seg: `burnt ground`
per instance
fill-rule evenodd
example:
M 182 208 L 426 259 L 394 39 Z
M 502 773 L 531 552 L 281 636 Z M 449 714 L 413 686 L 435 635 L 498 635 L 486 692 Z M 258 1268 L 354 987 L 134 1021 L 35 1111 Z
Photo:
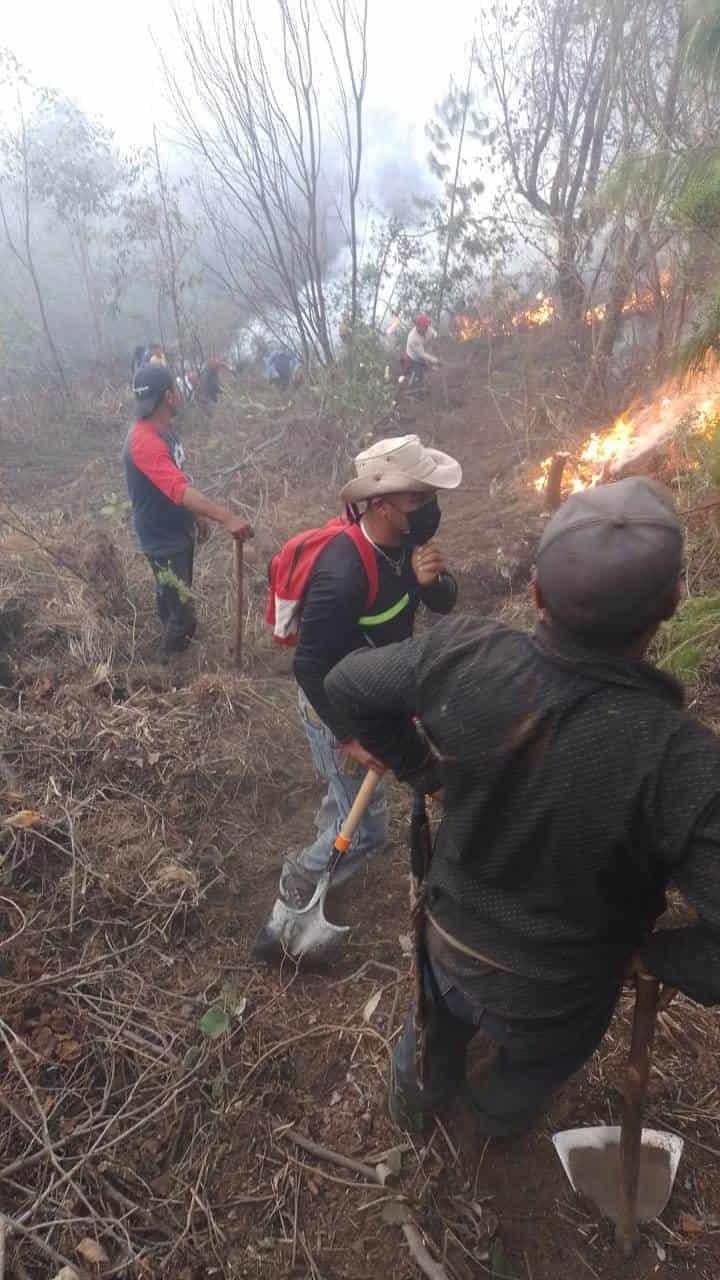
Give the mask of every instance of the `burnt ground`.
M 406 797 L 396 788 L 391 852 L 335 897 L 334 916 L 354 926 L 348 947 L 330 972 L 271 971 L 248 963 L 248 944 L 272 901 L 282 852 L 306 841 L 319 795 L 294 715 L 289 658 L 270 647 L 262 625 L 264 561 L 283 536 L 332 514 L 338 481 L 337 434 L 299 398 L 289 405 L 226 406 L 212 422 L 189 424 L 188 441 L 195 479 L 245 506 L 258 526 L 257 548 L 246 566 L 246 658 L 241 676 L 231 669 L 232 598 L 229 548 L 217 534 L 201 557 L 197 579 L 203 630 L 183 668 L 169 674 L 155 667 L 150 577 L 127 532 L 118 455 L 126 420 L 118 405 L 60 425 L 54 437 L 8 431 L 0 463 L 0 481 L 13 524 L 0 548 L 0 620 L 5 618 L 5 811 L 11 818 L 0 901 L 9 942 L 0 956 L 5 1079 L 0 1098 L 8 1110 L 1 1162 L 21 1166 L 0 1184 L 0 1208 L 17 1222 L 40 1195 L 47 1212 L 28 1216 L 35 1237 L 11 1236 L 9 1267 L 18 1277 L 51 1275 L 54 1263 L 38 1251 L 39 1237 L 62 1258 L 93 1265 L 77 1242 L 91 1237 L 104 1251 L 103 1273 L 197 1278 L 211 1275 L 365 1280 L 380 1273 L 402 1280 L 418 1275 L 388 1201 L 402 1200 L 449 1277 L 505 1280 L 714 1278 L 720 1269 L 720 1114 L 717 1109 L 716 1064 L 720 1036 L 715 1015 L 679 998 L 660 1023 L 646 1123 L 682 1132 L 687 1142 L 673 1196 L 661 1222 L 644 1227 L 642 1247 L 631 1263 L 618 1259 L 609 1227 L 571 1193 L 549 1140 L 554 1129 L 617 1121 L 631 1005 L 626 997 L 599 1054 L 558 1097 L 540 1129 L 516 1141 L 484 1141 L 461 1104 L 447 1108 L 428 1140 L 413 1145 L 391 1128 L 383 1103 L 387 1054 L 409 1000 Z M 526 617 L 526 586 L 543 515 L 528 482 L 528 461 L 552 450 L 564 387 L 544 351 L 527 340 L 494 354 L 490 382 L 486 348 L 449 350 L 445 380 L 427 404 L 403 406 L 400 430 L 416 429 L 464 462 L 465 488 L 445 501 L 442 543 L 461 580 L 461 608 Z M 372 1169 L 393 1148 L 401 1171 L 384 1187 L 297 1146 L 285 1135 L 292 1129 Z M 198 1029 L 209 1007 L 226 1012 L 226 1032 L 212 1039 Z M 99 529 L 117 550 L 115 598 L 104 544 Z M 49 1128 L 44 1153 L 30 1136 Z

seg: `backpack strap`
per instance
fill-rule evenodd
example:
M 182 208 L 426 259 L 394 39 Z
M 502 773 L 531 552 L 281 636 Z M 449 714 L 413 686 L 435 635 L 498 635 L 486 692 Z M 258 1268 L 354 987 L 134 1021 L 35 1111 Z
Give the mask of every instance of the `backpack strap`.
M 355 545 L 365 570 L 368 586 L 365 609 L 371 609 L 377 597 L 379 589 L 379 576 L 377 558 L 374 548 L 362 530 L 360 523 L 351 523 L 345 530 L 346 534 Z

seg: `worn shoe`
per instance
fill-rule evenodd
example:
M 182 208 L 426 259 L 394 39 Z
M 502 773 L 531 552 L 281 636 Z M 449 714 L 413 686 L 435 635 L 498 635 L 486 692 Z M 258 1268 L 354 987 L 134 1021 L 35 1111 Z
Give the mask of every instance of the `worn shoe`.
M 420 1137 L 430 1131 L 433 1121 L 432 1111 L 421 1107 L 404 1092 L 398 1081 L 394 1066 L 391 1061 L 388 1077 L 388 1111 L 391 1119 L 396 1126 L 403 1131 Z

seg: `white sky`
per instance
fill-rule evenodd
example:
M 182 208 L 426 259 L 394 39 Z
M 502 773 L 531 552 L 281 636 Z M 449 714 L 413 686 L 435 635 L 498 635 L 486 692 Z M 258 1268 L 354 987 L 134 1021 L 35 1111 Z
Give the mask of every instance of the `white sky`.
M 52 87 L 75 99 L 86 112 L 101 116 L 123 143 L 149 142 L 154 121 L 161 125 L 169 118 L 163 99 L 163 87 L 150 30 L 157 36 L 167 36 L 167 53 L 172 56 L 174 24 L 169 0 L 4 0 L 0 44 L 10 49 L 30 73 L 35 83 Z M 374 112 L 389 109 L 416 134 L 416 147 L 435 102 L 444 93 L 451 71 L 461 78 L 476 16 L 487 0 L 369 0 L 369 72 L 368 107 Z M 212 0 L 196 0 L 199 11 L 211 8 Z M 256 0 L 259 12 L 272 0 Z

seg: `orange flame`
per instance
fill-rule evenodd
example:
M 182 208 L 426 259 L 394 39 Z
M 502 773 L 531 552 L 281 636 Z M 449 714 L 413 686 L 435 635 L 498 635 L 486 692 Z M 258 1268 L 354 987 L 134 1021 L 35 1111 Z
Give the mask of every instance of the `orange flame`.
M 513 315 L 508 323 L 494 326 L 490 318 L 466 314 L 456 316 L 454 322 L 455 333 L 458 339 L 464 342 L 491 333 L 498 335 L 512 331 L 522 331 L 551 324 L 557 316 L 554 298 L 541 292 L 536 295 L 536 305 Z M 648 288 L 639 293 L 635 289 L 622 308 L 623 315 L 648 314 L 656 307 L 657 295 L 652 289 Z M 587 325 L 602 323 L 607 313 L 607 304 L 601 303 L 585 311 L 585 321 Z M 669 296 L 671 287 L 670 271 L 662 271 L 659 277 L 659 294 L 664 300 Z
M 631 417 L 626 414 L 620 417 L 608 431 L 591 434 L 579 451 L 568 459 L 563 478 L 563 488 L 566 495 L 611 479 L 627 464 L 647 451 L 670 442 L 678 425 L 686 416 L 690 421 L 693 435 L 708 435 L 715 427 L 720 410 L 720 393 L 716 390 L 719 376 L 715 373 L 700 375 L 689 388 L 668 388 L 650 404 Z M 552 454 L 542 462 L 533 484 L 538 493 L 544 491 L 553 458 Z
M 460 341 L 465 342 L 484 335 L 490 333 L 492 328 L 490 321 L 480 317 L 475 317 L 468 315 L 460 315 L 455 317 L 454 322 L 455 335 Z
M 552 323 L 556 314 L 554 300 L 550 297 L 545 295 L 541 292 L 537 296 L 536 300 L 538 305 L 516 315 L 512 319 L 513 328 L 517 330 L 528 328 L 540 327 Z

